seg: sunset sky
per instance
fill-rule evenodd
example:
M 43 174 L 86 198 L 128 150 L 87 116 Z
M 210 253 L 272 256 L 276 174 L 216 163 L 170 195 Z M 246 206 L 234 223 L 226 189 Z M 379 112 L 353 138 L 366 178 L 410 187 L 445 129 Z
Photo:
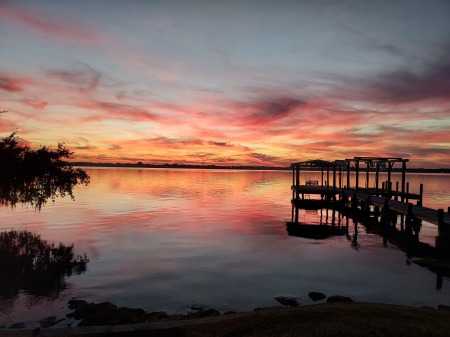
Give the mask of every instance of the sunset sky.
M 0 136 L 5 137 L 17 128 L 21 138 L 32 146 L 55 146 L 59 141 L 75 153 L 76 161 L 210 164 L 229 165 L 283 165 L 307 159 L 342 159 L 357 156 L 386 156 L 410 158 L 409 167 L 450 167 L 450 0 L 361 1 L 318 0 L 314 1 L 190 1 L 113 1 L 0 1 L 0 110 L 9 110 L 0 119 Z

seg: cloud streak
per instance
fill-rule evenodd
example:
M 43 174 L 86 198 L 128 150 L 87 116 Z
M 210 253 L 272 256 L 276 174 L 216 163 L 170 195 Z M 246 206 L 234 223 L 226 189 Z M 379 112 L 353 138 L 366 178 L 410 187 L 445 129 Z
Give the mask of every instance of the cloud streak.
M 73 41 L 92 44 L 97 43 L 103 40 L 100 34 L 92 30 L 82 29 L 82 24 L 70 23 L 66 20 L 63 20 L 59 18 L 50 18 L 47 16 L 22 8 L 4 5 L 0 5 L 0 16 L 3 20 L 7 20 L 15 25 L 26 29 L 32 33 L 38 33 L 42 35 L 63 40 L 67 39 Z

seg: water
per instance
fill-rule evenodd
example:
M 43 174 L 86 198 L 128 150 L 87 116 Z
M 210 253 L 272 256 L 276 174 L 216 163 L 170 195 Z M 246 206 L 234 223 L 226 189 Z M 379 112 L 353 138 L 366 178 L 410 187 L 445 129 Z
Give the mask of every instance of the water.
M 358 226 L 358 246 L 352 246 L 351 237 L 341 236 L 323 240 L 306 239 L 287 235 L 285 223 L 291 219 L 291 172 L 275 171 L 175 170 L 106 168 L 86 170 L 92 178 L 89 186 L 77 186 L 74 201 L 64 198 L 48 204 L 39 212 L 30 207 L 0 208 L 0 231 L 13 229 L 34 232 L 49 242 L 73 244 L 77 253 L 86 254 L 90 260 L 87 272 L 65 278 L 65 288 L 38 295 L 23 290 L 9 297 L 0 297 L 0 326 L 22 321 L 31 326 L 38 320 L 53 315 L 63 318 L 68 311 L 67 302 L 72 298 L 96 302 L 110 301 L 120 306 L 139 307 L 149 311 L 163 310 L 172 313 L 186 313 L 194 303 L 221 310 L 251 310 L 257 307 L 278 305 L 274 296 L 295 296 L 303 305 L 312 303 L 308 296 L 309 291 L 323 292 L 327 295 L 347 295 L 358 301 L 379 302 L 417 306 L 426 305 L 450 304 L 450 280 L 444 276 L 441 289 L 436 289 L 438 275 L 409 261 L 404 253 L 375 235 L 366 233 L 362 226 Z M 418 192 L 420 183 L 425 185 L 424 206 L 447 209 L 450 204 L 450 175 L 407 174 L 411 192 Z M 420 238 L 433 244 L 436 226 L 424 223 Z M 309 212 L 303 218 L 312 223 L 320 221 L 319 213 Z M 349 232 L 353 232 L 353 222 L 349 220 Z M 394 174 L 394 183 L 401 176 Z

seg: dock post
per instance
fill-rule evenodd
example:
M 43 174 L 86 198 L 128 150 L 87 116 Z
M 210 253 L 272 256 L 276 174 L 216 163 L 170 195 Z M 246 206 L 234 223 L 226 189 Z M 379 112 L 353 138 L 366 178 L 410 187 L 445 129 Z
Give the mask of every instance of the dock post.
M 406 162 L 404 159 L 402 162 L 402 181 L 401 192 L 402 194 L 401 201 L 404 202 L 405 184 L 406 180 Z
M 388 198 L 385 198 L 384 200 L 384 204 L 382 212 L 380 219 L 380 225 L 384 228 L 386 228 L 388 223 L 388 221 L 389 215 L 388 217 L 389 209 Z
M 396 185 L 396 192 L 395 199 L 397 202 L 398 198 L 398 195 L 399 183 L 397 180 Z
M 435 239 L 435 245 L 437 250 L 443 255 L 447 257 L 450 257 L 450 229 L 449 227 L 444 225 L 444 210 L 442 209 L 438 209 L 438 235 Z
M 405 230 L 407 235 L 413 235 L 414 221 L 414 215 L 412 209 L 413 205 L 412 203 L 408 203 L 408 212 L 406 216 Z
M 420 201 L 420 206 L 424 205 L 423 204 L 423 183 L 421 183 L 420 186 L 420 198 L 419 203 Z
M 356 176 L 355 190 L 357 191 L 359 186 L 359 160 L 356 160 L 355 164 Z
M 329 173 L 329 168 L 327 165 L 327 177 L 326 186 L 328 189 L 329 185 L 329 180 L 330 182 Z
M 409 182 L 407 182 L 406 185 L 406 203 L 409 203 L 409 199 L 408 194 L 409 196 Z
M 351 209 L 352 207 L 352 212 L 356 213 L 357 207 L 357 199 L 356 192 L 354 192 L 352 196 L 352 200 L 351 203 L 352 201 Z
M 388 182 L 387 186 L 388 190 L 388 193 L 390 193 L 392 189 L 391 180 L 391 174 L 392 168 L 394 163 L 388 162 Z
M 324 169 L 322 165 L 321 170 L 321 185 L 323 188 L 324 184 Z
M 351 185 L 350 187 L 350 161 L 348 161 L 347 164 L 347 182 L 346 187 L 350 189 Z
M 358 242 L 358 223 L 357 219 L 355 219 L 353 220 L 354 224 L 354 233 L 352 239 L 352 245 L 353 247 L 357 247 L 358 245 L 357 240 Z M 348 222 L 347 224 L 348 227 Z M 348 221 L 348 217 L 347 220 Z
M 337 184 L 336 179 L 336 168 L 337 167 L 333 166 L 333 191 L 336 191 Z
M 365 187 L 368 188 L 369 188 L 369 176 L 370 168 L 369 163 L 366 163 L 367 167 L 366 168 L 366 180 Z
M 342 193 L 341 205 L 342 209 L 343 210 L 348 207 L 348 197 L 346 195 L 346 189 L 344 188 L 341 193 Z
M 444 223 L 444 210 L 442 209 L 438 209 L 438 226 L 439 228 L 443 227 Z
M 291 222 L 294 222 L 295 216 L 294 218 L 295 213 L 296 205 L 295 207 L 294 200 L 292 200 L 291 203 Z
M 367 224 L 370 220 L 370 210 L 371 196 L 369 195 L 367 199 L 363 209 L 363 213 L 365 220 L 365 221 Z
M 375 187 L 378 194 L 379 184 L 379 176 L 380 164 L 381 163 L 377 162 L 376 167 L 376 172 L 375 183 Z
M 293 164 L 292 169 L 292 200 L 294 200 L 295 194 L 295 189 L 294 191 L 295 183 L 295 167 Z

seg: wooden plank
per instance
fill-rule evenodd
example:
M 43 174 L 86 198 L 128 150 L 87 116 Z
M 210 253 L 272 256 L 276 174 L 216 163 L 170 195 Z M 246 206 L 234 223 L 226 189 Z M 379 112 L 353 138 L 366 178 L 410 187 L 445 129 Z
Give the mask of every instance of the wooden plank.
M 437 225 L 439 224 L 438 219 L 438 212 L 437 210 L 421 206 L 412 205 L 412 215 L 418 219 Z M 369 194 L 361 191 L 354 192 L 351 190 L 343 190 L 343 195 L 351 197 L 355 193 L 358 200 L 367 202 L 370 196 L 370 203 L 376 206 L 384 207 L 385 202 L 385 198 L 374 195 Z M 388 199 L 388 207 L 392 210 L 400 214 L 408 215 L 408 203 L 403 202 L 394 200 Z M 446 226 L 450 226 L 450 214 L 444 212 L 443 219 L 443 224 Z

